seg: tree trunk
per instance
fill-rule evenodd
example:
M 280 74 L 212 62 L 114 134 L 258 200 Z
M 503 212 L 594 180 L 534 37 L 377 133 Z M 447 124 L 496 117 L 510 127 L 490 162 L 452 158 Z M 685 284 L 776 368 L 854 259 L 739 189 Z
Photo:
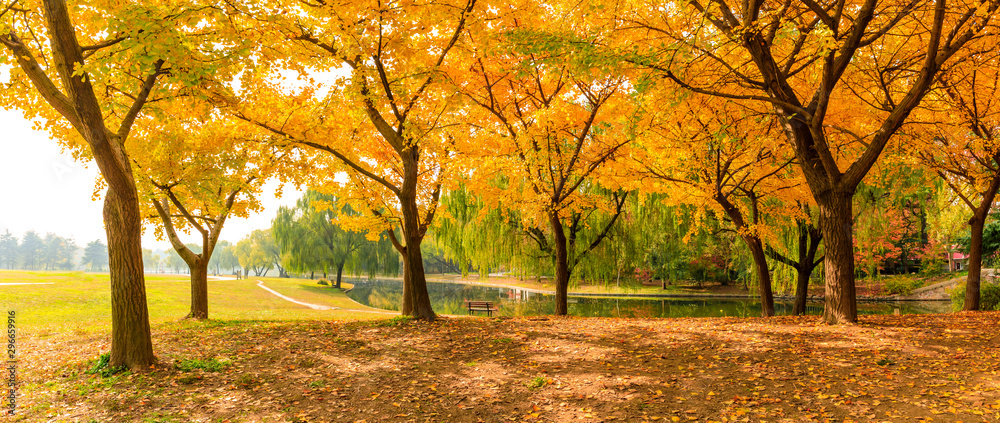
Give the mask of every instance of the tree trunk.
M 984 212 L 981 216 L 976 213 L 969 221 L 971 229 L 971 235 L 970 250 L 968 260 L 968 272 L 963 310 L 974 311 L 980 309 L 980 291 L 982 259 L 982 250 L 983 234 L 986 216 Z
M 199 260 L 189 264 L 191 288 L 191 306 L 189 314 L 187 317 L 199 320 L 203 320 L 208 318 L 208 303 L 207 280 L 208 266 L 206 260 Z
M 423 320 L 434 320 L 436 316 L 430 303 L 424 271 L 422 254 L 419 247 L 420 243 L 419 239 L 408 238 L 404 260 L 404 314 Z
M 109 366 L 114 367 L 126 366 L 133 371 L 153 364 L 157 361 L 152 347 L 142 261 L 141 240 L 142 229 L 138 203 L 133 186 L 130 195 L 120 195 L 117 187 L 109 185 L 103 211 L 108 244 L 111 292 L 112 325 L 111 346 Z
M 820 224 L 825 244 L 825 304 L 823 320 L 829 324 L 856 323 L 857 317 L 853 239 L 852 233 L 853 227 L 852 202 L 853 192 L 844 192 L 831 190 L 816 198 L 820 209 Z
M 801 315 L 806 313 L 806 308 L 808 293 L 809 283 L 811 275 L 818 263 L 815 256 L 817 255 L 819 245 L 822 239 L 822 235 L 819 229 L 812 225 L 806 225 L 804 222 L 799 225 L 799 256 L 797 265 L 795 267 L 797 275 L 796 292 L 796 296 L 793 311 L 793 315 Z
M 339 263 L 337 270 L 337 274 L 335 288 L 341 288 L 342 278 L 342 274 L 345 263 L 344 261 L 343 261 Z
M 108 130 L 102 109 L 86 72 L 79 71 L 85 60 L 65 1 L 49 0 L 43 2 L 54 66 L 66 91 L 65 95 L 52 88 L 52 81 L 35 66 L 28 63 L 29 52 L 18 59 L 21 67 L 49 104 L 65 117 L 87 142 L 94 159 L 108 187 L 103 212 L 108 243 L 111 292 L 112 324 L 111 348 L 109 365 L 113 367 L 125 366 L 135 371 L 156 363 L 152 348 L 146 299 L 141 246 L 142 227 L 135 181 L 123 143 L 134 121 L 127 117 L 116 134 Z M 146 79 L 134 106 L 142 107 L 155 80 L 155 75 Z M 13 46 L 20 51 L 24 46 Z
M 403 163 L 403 184 L 397 192 L 403 219 L 401 230 L 405 245 L 401 244 L 392 232 L 389 233 L 395 248 L 402 254 L 404 264 L 402 314 L 425 320 L 434 320 L 436 316 L 431 305 L 428 293 L 422 254 L 420 248 L 426 229 L 434 215 L 428 214 L 424 223 L 421 218 L 417 203 L 419 172 L 419 149 L 414 145 L 407 148 L 399 153 Z
M 562 222 L 557 212 L 550 213 L 550 222 L 553 232 L 553 246 L 555 249 L 555 280 L 556 284 L 555 315 L 564 316 L 568 314 L 568 286 L 570 275 L 570 271 L 568 263 L 568 249 L 567 240 Z
M 742 237 L 750 249 L 754 262 L 756 272 L 758 276 L 758 282 L 759 292 L 762 309 L 761 313 L 762 317 L 769 317 L 774 316 L 775 312 L 774 305 L 771 279 L 763 246 L 759 238 L 751 237 Z
M 796 282 L 796 289 L 792 315 L 802 315 L 806 313 L 806 309 L 808 294 L 809 279 L 810 279 L 812 271 L 805 266 L 796 268 L 797 277 Z

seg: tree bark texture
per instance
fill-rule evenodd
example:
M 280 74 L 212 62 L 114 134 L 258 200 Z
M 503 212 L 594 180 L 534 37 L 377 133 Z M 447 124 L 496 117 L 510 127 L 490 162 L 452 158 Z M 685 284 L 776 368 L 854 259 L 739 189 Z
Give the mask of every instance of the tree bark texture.
M 806 307 L 808 294 L 809 282 L 813 271 L 820 262 L 816 260 L 819 245 L 822 240 L 822 234 L 819 228 L 812 225 L 808 225 L 803 222 L 799 224 L 799 235 L 798 244 L 799 254 L 797 266 L 795 266 L 797 275 L 795 299 L 793 310 L 793 315 L 801 315 L 806 313 Z
M 400 201 L 403 216 L 402 233 L 406 246 L 393 242 L 403 257 L 404 277 L 402 314 L 425 320 L 434 320 L 436 316 L 430 303 L 420 247 L 426 228 L 426 224 L 422 224 L 417 203 L 417 191 L 419 160 L 419 153 L 416 146 L 408 147 L 402 155 L 404 167 L 404 177 L 402 186 L 397 195 Z M 430 215 L 427 220 L 429 225 Z
M 981 284 L 982 250 L 983 234 L 986 216 L 985 213 L 980 214 L 976 213 L 969 221 L 971 232 L 971 237 L 970 250 L 968 260 L 968 272 L 963 310 L 972 311 L 980 310 L 980 288 Z
M 562 221 L 556 211 L 550 214 L 550 223 L 553 233 L 553 246 L 555 249 L 555 280 L 556 284 L 555 315 L 564 316 L 568 314 L 568 285 L 570 276 L 569 261 L 569 255 L 567 241 Z
M 980 296 L 983 247 L 983 234 L 985 222 L 1000 187 L 1000 175 L 994 175 L 983 195 L 982 201 L 978 207 L 973 209 L 973 217 L 969 220 L 971 235 L 970 251 L 968 260 L 968 272 L 963 310 L 973 311 L 980 310 Z M 993 157 L 993 163 L 1000 163 L 1000 153 Z
M 853 190 L 848 192 L 838 191 L 829 191 L 817 198 L 820 211 L 820 224 L 825 244 L 825 305 L 823 319 L 827 324 L 855 323 L 857 319 L 855 276 L 853 244 L 853 216 L 852 206 Z
M 420 240 L 409 239 L 407 243 L 406 253 L 404 257 L 404 310 L 409 303 L 409 311 L 402 313 L 423 320 L 433 320 L 437 317 L 430 303 L 429 297 L 423 264 L 422 254 L 419 247 Z
M 723 209 L 732 221 L 738 231 L 744 231 L 744 235 L 741 235 L 751 252 L 758 278 L 758 290 L 762 307 L 762 317 L 772 317 L 775 313 L 771 278 L 763 245 L 759 238 L 746 232 L 748 225 L 742 212 L 721 192 L 717 191 L 714 199 Z M 756 221 L 756 213 L 752 216 Z
M 138 112 L 155 82 L 155 74 L 147 79 L 135 103 L 117 133 L 110 132 L 105 125 L 102 109 L 86 74 L 74 74 L 74 69 L 85 62 L 65 0 L 45 0 L 44 5 L 55 67 L 67 92 L 66 98 L 52 93 L 43 94 L 50 103 L 73 124 L 87 142 L 104 179 L 108 185 L 103 211 L 108 242 L 110 277 L 112 296 L 112 326 L 110 367 L 124 366 L 136 371 L 157 362 L 152 347 L 145 288 L 141 247 L 142 228 L 137 191 L 131 167 L 123 143 Z M 39 69 L 26 70 L 36 87 L 45 85 L 47 77 L 39 74 Z
M 761 314 L 762 317 L 770 317 L 775 315 L 771 276 L 769 270 L 762 242 L 759 238 L 748 236 L 742 236 L 750 250 L 758 277 L 758 290 L 762 307 Z
M 191 290 L 191 304 L 190 311 L 187 317 L 200 320 L 208 319 L 208 297 L 207 282 L 208 268 L 206 260 L 200 260 L 195 263 L 189 263 Z
M 157 361 L 153 352 L 144 280 L 141 244 L 141 223 L 138 203 L 133 185 L 132 196 L 120 195 L 118 189 L 109 185 L 104 204 L 104 216 L 108 246 L 111 290 L 112 328 L 109 366 L 113 368 L 123 366 L 135 371 L 153 364 Z

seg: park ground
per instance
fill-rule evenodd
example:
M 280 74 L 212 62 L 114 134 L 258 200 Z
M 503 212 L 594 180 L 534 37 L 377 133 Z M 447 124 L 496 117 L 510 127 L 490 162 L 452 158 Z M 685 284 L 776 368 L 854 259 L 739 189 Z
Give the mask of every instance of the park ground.
M 815 317 L 651 319 L 443 317 L 433 322 L 410 321 L 352 303 L 342 293 L 301 280 L 263 279 L 267 286 L 291 298 L 336 309 L 316 310 L 285 301 L 256 286 L 256 280 L 210 282 L 210 321 L 183 320 L 188 290 L 184 278 L 151 276 L 148 282 L 154 346 L 161 363 L 145 371 L 105 376 L 88 373 L 99 354 L 108 351 L 107 279 L 106 275 L 0 271 L 0 282 L 41 280 L 58 282 L 54 285 L 0 286 L 0 304 L 18 309 L 19 399 L 20 412 L 12 421 L 121 422 L 324 422 L 429 421 L 454 422 L 547 421 L 999 421 L 1000 413 L 1000 312 L 862 317 L 858 325 L 826 326 Z

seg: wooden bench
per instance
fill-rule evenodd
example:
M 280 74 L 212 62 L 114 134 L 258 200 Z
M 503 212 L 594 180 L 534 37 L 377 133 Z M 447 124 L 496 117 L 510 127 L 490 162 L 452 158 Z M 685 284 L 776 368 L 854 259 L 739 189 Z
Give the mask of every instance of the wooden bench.
M 490 301 L 472 301 L 466 300 L 465 303 L 466 306 L 470 315 L 477 311 L 481 311 L 486 312 L 489 317 L 491 317 L 493 312 L 499 309 Z

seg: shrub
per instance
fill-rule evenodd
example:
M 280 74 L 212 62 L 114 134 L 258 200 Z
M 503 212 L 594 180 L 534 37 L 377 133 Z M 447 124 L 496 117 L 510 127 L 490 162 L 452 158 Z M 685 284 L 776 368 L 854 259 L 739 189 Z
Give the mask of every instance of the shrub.
M 944 273 L 947 262 L 945 255 L 950 253 L 943 247 L 939 241 L 931 240 L 925 247 L 917 251 L 917 255 L 921 262 L 920 267 L 920 274 L 926 277 L 935 276 Z
M 652 270 L 648 268 L 636 268 L 634 272 L 636 280 L 642 284 L 648 284 L 652 282 L 654 275 Z
M 327 286 L 331 284 L 325 279 L 320 279 L 317 283 L 320 285 Z
M 919 288 L 923 283 L 919 280 L 907 277 L 892 277 L 883 279 L 883 291 L 885 295 L 909 295 L 914 289 Z
M 985 311 L 1000 310 L 1000 285 L 997 284 L 983 283 L 980 288 L 980 309 Z M 962 309 L 964 305 L 965 293 L 965 283 L 960 283 L 950 291 L 953 309 L 957 311 Z

